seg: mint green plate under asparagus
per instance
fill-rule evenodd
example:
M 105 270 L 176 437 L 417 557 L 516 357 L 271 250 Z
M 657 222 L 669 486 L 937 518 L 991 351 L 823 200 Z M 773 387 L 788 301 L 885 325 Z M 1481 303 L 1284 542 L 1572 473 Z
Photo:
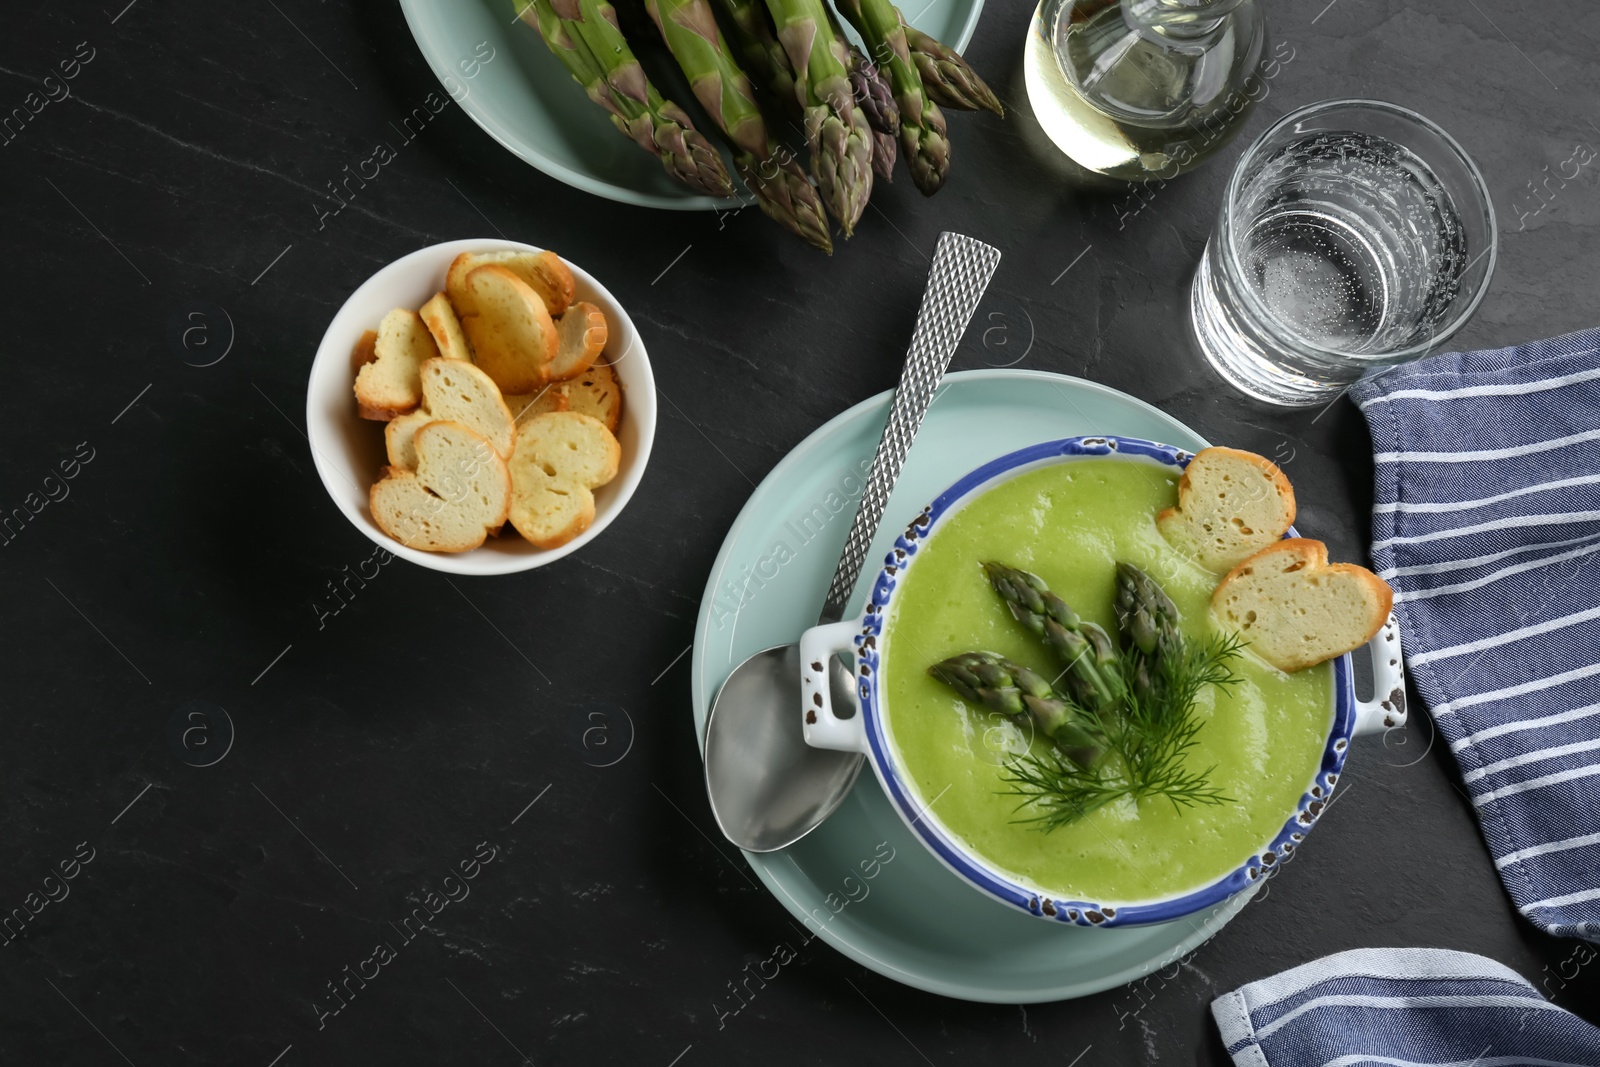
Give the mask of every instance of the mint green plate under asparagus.
M 701 195 L 674 182 L 655 159 L 618 134 L 603 111 L 590 101 L 530 28 L 512 20 L 506 0 L 401 0 L 401 8 L 417 44 L 447 94 L 495 140 L 541 171 L 579 189 L 628 204 L 680 210 L 730 209 L 738 203 Z M 969 43 L 981 12 L 984 0 L 904 0 L 899 4 L 909 23 L 960 51 Z

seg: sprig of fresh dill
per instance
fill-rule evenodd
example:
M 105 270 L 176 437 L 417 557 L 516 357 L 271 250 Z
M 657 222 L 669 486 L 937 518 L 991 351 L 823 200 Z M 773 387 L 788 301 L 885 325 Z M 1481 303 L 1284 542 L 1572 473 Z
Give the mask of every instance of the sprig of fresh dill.
M 1013 787 L 1003 792 L 1023 798 L 1015 810 L 1032 809 L 1033 815 L 1019 820 L 1049 833 L 1121 798 L 1165 797 L 1177 808 L 1227 803 L 1232 800 L 1209 782 L 1214 766 L 1198 771 L 1188 768 L 1187 757 L 1202 726 L 1194 707 L 1199 696 L 1209 685 L 1225 689 L 1241 681 L 1229 665 L 1243 646 L 1236 637 L 1213 637 L 1202 643 L 1183 641 L 1179 648 L 1149 656 L 1131 647 L 1120 660 L 1128 694 L 1122 714 L 1112 723 L 1086 709 L 1077 709 L 1110 737 L 1110 752 L 1093 768 L 1082 768 L 1053 747 L 1045 755 L 1027 754 L 1008 764 L 1004 780 Z

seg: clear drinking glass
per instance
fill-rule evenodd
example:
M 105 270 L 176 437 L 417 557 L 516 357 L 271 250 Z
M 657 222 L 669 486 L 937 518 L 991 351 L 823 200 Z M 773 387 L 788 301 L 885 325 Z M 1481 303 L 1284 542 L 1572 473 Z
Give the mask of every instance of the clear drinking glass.
M 1485 293 L 1496 261 L 1497 225 L 1482 174 L 1456 141 L 1437 125 L 1405 108 L 1378 100 L 1343 100 L 1310 105 L 1281 119 L 1244 152 L 1230 180 L 1217 224 L 1191 287 L 1191 319 L 1200 348 L 1223 377 L 1245 393 L 1267 402 L 1299 406 L 1326 403 L 1369 370 L 1421 358 L 1450 337 L 1469 319 Z

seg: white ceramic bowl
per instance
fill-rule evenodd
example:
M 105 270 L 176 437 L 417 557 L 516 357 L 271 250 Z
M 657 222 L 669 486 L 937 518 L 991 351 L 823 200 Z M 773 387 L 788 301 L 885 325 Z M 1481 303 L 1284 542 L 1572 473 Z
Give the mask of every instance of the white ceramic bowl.
M 446 242 L 413 252 L 381 269 L 354 292 L 335 315 L 320 344 L 312 366 L 307 393 L 307 433 L 319 475 L 331 497 L 348 519 L 374 542 L 398 556 L 434 570 L 467 575 L 507 574 L 539 567 L 577 551 L 601 534 L 630 501 L 647 465 L 656 427 L 657 405 L 653 375 L 646 351 L 629 316 L 608 290 L 575 263 L 567 261 L 576 282 L 576 298 L 596 304 L 606 316 L 610 333 L 604 356 L 613 366 L 624 389 L 623 415 L 617 432 L 622 454 L 617 478 L 597 490 L 595 519 L 583 534 L 556 549 L 538 550 L 510 528 L 478 549 L 456 554 L 424 552 L 401 545 L 376 525 L 368 505 L 369 490 L 386 464 L 382 423 L 360 418 L 354 398 L 355 346 L 364 331 L 376 328 L 382 316 L 395 307 L 418 308 L 443 287 L 447 266 L 459 253 L 515 249 L 537 253 L 538 247 L 500 239 L 474 239 Z

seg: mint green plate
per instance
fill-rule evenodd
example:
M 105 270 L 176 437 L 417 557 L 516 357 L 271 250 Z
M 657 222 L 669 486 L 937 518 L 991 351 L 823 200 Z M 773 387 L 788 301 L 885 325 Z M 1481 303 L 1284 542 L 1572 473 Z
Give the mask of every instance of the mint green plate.
M 725 209 L 732 203 L 692 193 L 668 177 L 658 161 L 620 134 L 548 50 L 535 30 L 515 19 L 512 0 L 401 0 L 402 11 L 420 50 L 450 96 L 496 141 L 541 171 L 579 189 L 632 205 L 681 210 Z M 902 0 L 902 9 L 912 24 L 959 50 L 966 48 L 978 20 L 984 0 Z
M 755 873 L 806 930 L 873 971 L 914 987 L 971 1001 L 1029 1003 L 1067 999 L 1112 988 L 1168 965 L 1216 933 L 1249 899 L 1245 893 L 1211 910 L 1166 925 L 1097 930 L 1044 921 L 989 899 L 948 872 L 905 828 L 868 767 L 840 808 L 812 834 L 776 854 L 744 854 Z M 854 514 L 857 496 L 884 425 L 891 394 L 886 392 L 857 405 L 820 427 L 778 464 L 756 490 L 734 523 L 713 568 L 698 617 L 692 660 L 693 711 L 701 744 L 710 701 L 734 666 L 756 650 L 793 641 L 815 621 Z M 1207 443 L 1181 423 L 1137 399 L 1088 381 L 1036 371 L 1005 369 L 951 373 L 935 397 L 873 544 L 852 605 L 860 605 L 897 533 L 935 496 L 969 469 L 1030 443 L 1075 435 L 1121 434 L 1198 450 Z

